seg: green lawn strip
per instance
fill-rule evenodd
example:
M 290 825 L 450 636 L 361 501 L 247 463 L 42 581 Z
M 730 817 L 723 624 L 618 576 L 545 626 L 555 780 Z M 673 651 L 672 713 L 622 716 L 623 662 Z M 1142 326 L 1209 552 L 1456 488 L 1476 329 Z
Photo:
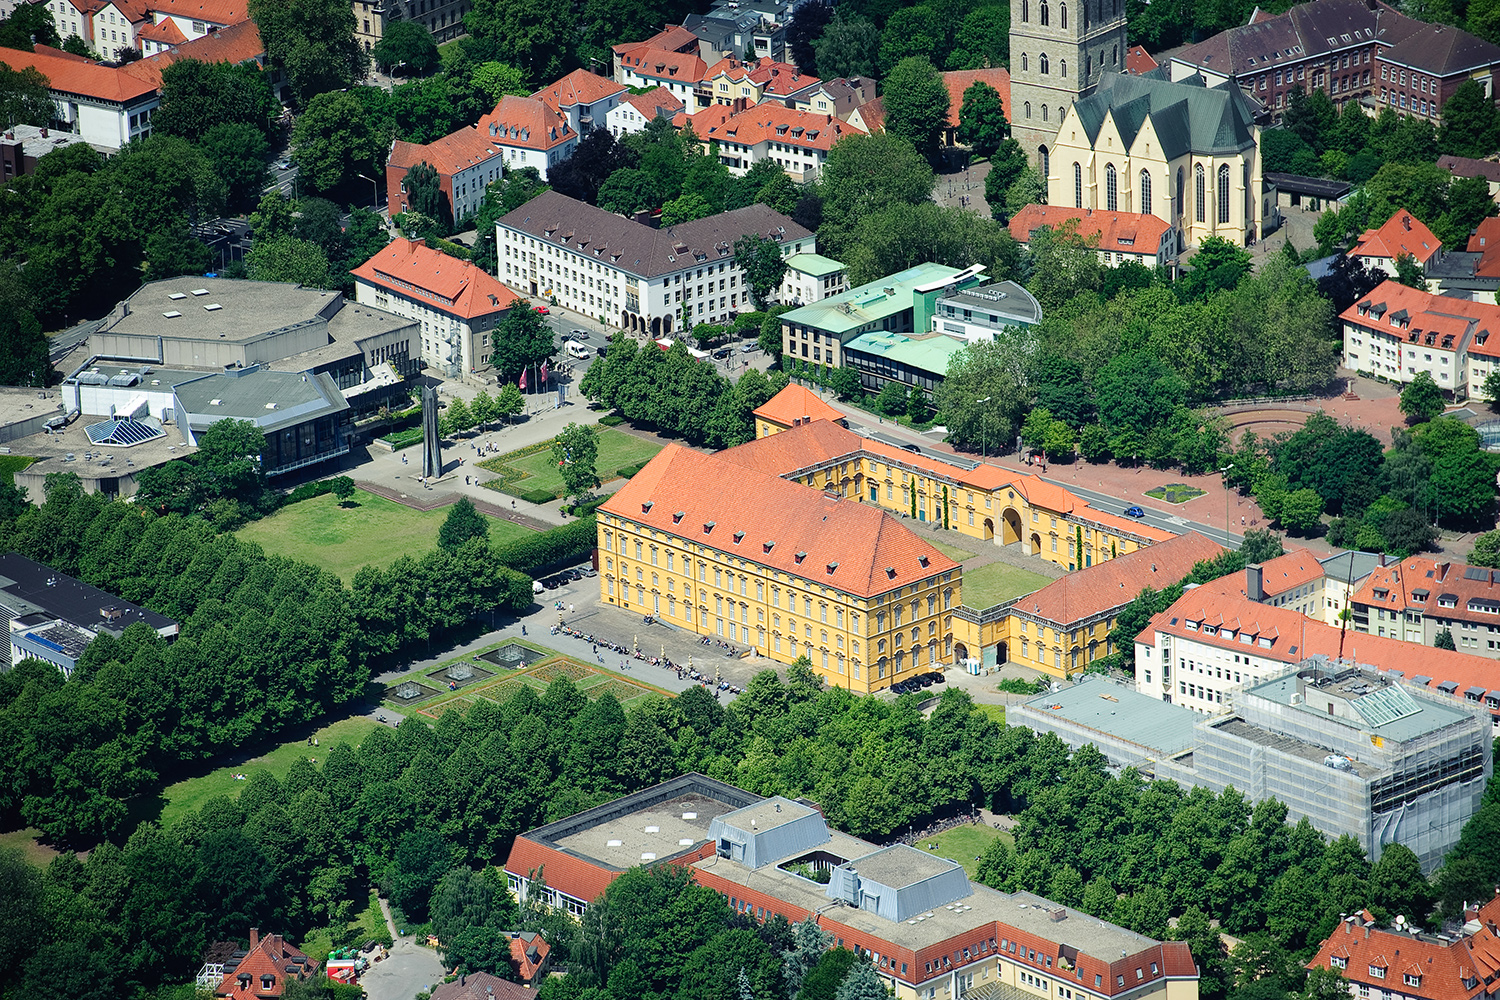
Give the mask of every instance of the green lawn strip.
M 163 827 L 169 827 L 185 814 L 198 809 L 208 800 L 221 795 L 236 799 L 244 784 L 233 777 L 238 773 L 249 775 L 258 770 L 267 770 L 279 780 L 283 779 L 295 760 L 305 757 L 322 761 L 335 745 L 341 741 L 355 747 L 380 724 L 375 721 L 363 716 L 344 719 L 317 730 L 314 735 L 320 746 L 310 748 L 304 738 L 284 743 L 246 762 L 218 768 L 203 775 L 183 780 L 167 787 L 161 793 L 166 802 L 159 821 Z
M 552 456 L 550 442 L 544 445 L 497 457 L 480 463 L 481 467 L 499 474 L 500 479 L 488 482 L 484 485 L 512 495 L 549 492 L 555 496 L 563 495 L 566 488 L 561 474 Z M 615 429 L 606 429 L 598 433 L 599 449 L 595 467 L 600 481 L 607 482 L 617 477 L 619 470 L 644 464 L 660 451 L 660 445 Z
M 237 535 L 243 540 L 259 543 L 269 554 L 283 555 L 326 568 L 349 585 L 358 569 L 365 565 L 387 566 L 404 553 L 420 554 L 436 547 L 438 532 L 449 511 L 447 507 L 422 512 L 377 495 L 357 489 L 350 506 L 345 508 L 333 494 L 305 500 L 245 526 Z M 532 533 L 531 529 L 501 519 L 489 518 L 491 542 L 499 547 Z
M 931 545 L 944 555 L 956 562 L 962 563 L 966 560 L 974 558 L 976 553 L 966 549 L 940 542 L 928 540 Z
M 976 708 L 991 719 L 1004 726 L 1006 717 L 1006 706 L 997 704 L 976 704 Z
M 0 851 L 19 849 L 29 862 L 39 867 L 44 867 L 53 859 L 58 856 L 60 852 L 42 843 L 37 839 L 41 832 L 35 828 L 24 828 L 0 834 Z
M 0 455 L 0 480 L 13 484 L 14 474 L 25 470 L 31 464 L 37 460 L 33 457 L 18 455 Z
M 1160 499 L 1173 504 L 1181 504 L 1204 495 L 1206 491 L 1186 484 L 1169 484 L 1146 491 L 1145 495 L 1156 499 Z
M 550 682 L 566 674 L 584 696 L 593 701 L 609 690 L 627 708 L 651 696 L 674 697 L 674 692 L 616 671 L 606 670 L 558 655 L 539 661 L 524 669 L 515 671 L 498 670 L 494 676 L 462 686 L 456 691 L 450 691 L 431 676 L 453 662 L 472 662 L 473 653 L 444 662 L 436 667 L 425 667 L 391 681 L 391 687 L 405 680 L 414 680 L 436 689 L 441 693 L 410 705 L 403 705 L 390 698 L 383 699 L 382 704 L 400 713 L 414 712 L 437 718 L 451 703 L 464 702 L 459 708 L 464 711 L 477 699 L 503 703 L 516 693 L 521 685 L 531 686 L 538 694 L 544 693 Z M 533 643 L 526 643 L 528 648 L 551 652 Z M 494 665 L 482 660 L 481 665 L 489 669 Z
M 985 609 L 1008 599 L 1032 592 L 1052 582 L 1048 577 L 1021 569 L 1005 563 L 995 562 L 970 570 L 965 570 L 962 577 L 962 599 L 965 606 L 975 609 Z
M 982 824 L 954 828 L 930 838 L 924 838 L 916 843 L 916 847 L 963 865 L 971 878 L 977 874 L 976 858 L 997 839 L 1005 841 L 1009 847 L 1014 848 L 1014 837 L 1007 832 Z

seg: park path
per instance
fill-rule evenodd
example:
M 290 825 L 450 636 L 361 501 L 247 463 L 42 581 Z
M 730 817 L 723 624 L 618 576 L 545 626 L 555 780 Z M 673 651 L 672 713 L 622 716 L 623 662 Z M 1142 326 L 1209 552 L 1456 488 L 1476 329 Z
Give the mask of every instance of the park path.
M 356 484 L 359 488 L 420 511 L 431 511 L 457 502 L 460 496 L 458 492 L 424 490 L 422 494 L 412 495 L 385 484 L 360 479 Z M 546 530 L 554 525 L 515 509 L 507 509 L 481 497 L 470 497 L 472 504 L 481 513 L 539 531 Z

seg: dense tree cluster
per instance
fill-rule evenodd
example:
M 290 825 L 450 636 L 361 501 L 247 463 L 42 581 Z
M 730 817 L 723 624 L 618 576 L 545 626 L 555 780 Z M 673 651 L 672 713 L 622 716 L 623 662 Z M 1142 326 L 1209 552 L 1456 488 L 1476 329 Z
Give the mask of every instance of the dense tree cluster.
M 1078 437 L 1082 456 L 1089 461 L 1115 459 L 1200 472 L 1214 469 L 1229 443 L 1222 424 L 1193 408 L 1207 402 L 1261 391 L 1305 392 L 1325 386 L 1334 372 L 1333 312 L 1303 268 L 1283 258 L 1270 258 L 1251 276 L 1243 252 L 1211 240 L 1189 261 L 1194 270 L 1174 286 L 1137 264 L 1103 268 L 1093 246 L 1071 228 L 1040 230 L 1017 270 L 1030 270 L 1028 286 L 1046 311 L 1039 327 L 966 348 L 954 356 L 935 401 L 954 442 L 964 448 L 991 451 L 1011 446 L 1031 407 L 1040 406 Z M 1065 436 L 1060 430 L 1049 436 L 1061 452 Z
M 15 551 L 183 622 L 180 637 L 169 645 L 146 626 L 133 627 L 120 641 L 103 636 L 90 645 L 66 684 L 57 669 L 47 666 L 9 673 L 0 718 L 4 755 L 0 813 L 8 823 L 37 826 L 54 839 L 73 841 L 113 835 L 126 819 L 125 801 L 186 764 L 269 736 L 363 696 L 371 662 L 403 654 L 481 614 L 530 606 L 531 580 L 498 564 L 482 540 L 420 556 L 404 555 L 386 569 L 365 567 L 347 591 L 332 575 L 216 533 L 207 521 L 84 494 L 73 475 L 49 476 L 47 501 L 0 525 L 0 548 Z
M 591 400 L 616 409 L 636 426 L 651 428 L 698 445 L 722 449 L 754 438 L 753 412 L 788 384 L 786 376 L 778 371 L 767 374 L 751 367 L 735 382 L 717 372 L 713 365 L 698 361 L 688 354 L 685 342 L 679 339 L 665 352 L 649 341 L 644 347 L 620 333 L 612 339 L 606 357 L 593 363 L 580 385 L 580 391 Z

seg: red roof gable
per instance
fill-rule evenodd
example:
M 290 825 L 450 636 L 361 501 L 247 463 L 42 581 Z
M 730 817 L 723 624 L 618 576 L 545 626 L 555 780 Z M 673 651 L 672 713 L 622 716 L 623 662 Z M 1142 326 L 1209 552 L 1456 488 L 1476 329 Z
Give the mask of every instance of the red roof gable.
M 1114 610 L 1133 601 L 1145 586 L 1160 590 L 1177 582 L 1187 575 L 1197 562 L 1214 558 L 1226 550 L 1216 542 L 1196 532 L 1190 532 L 1071 573 L 1016 601 L 1014 610 L 1039 616 L 1049 621 L 1065 625 Z
M 187 41 L 187 37 L 181 30 L 173 19 L 167 18 L 160 22 L 144 26 L 138 30 L 137 35 L 138 40 L 156 42 L 171 46 L 175 46 Z
M 403 294 L 412 294 L 415 289 L 419 296 L 434 302 L 441 310 L 466 319 L 496 314 L 510 308 L 518 299 L 516 295 L 491 275 L 471 262 L 459 260 L 427 247 L 422 240 L 397 239 L 351 272 L 355 277 Z
M 950 128 L 958 128 L 964 92 L 976 82 L 986 83 L 998 91 L 1007 119 L 1012 119 L 1010 95 L 1011 85 L 1010 73 L 1003 67 L 984 69 L 951 71 L 941 74 L 950 97 L 948 124 Z
M 1373 985 L 1377 989 L 1428 1000 L 1467 1000 L 1484 994 L 1488 984 L 1500 971 L 1500 938 L 1496 932 L 1500 909 L 1500 895 L 1490 900 L 1476 915 L 1477 930 L 1473 934 L 1449 941 L 1410 932 L 1409 924 L 1400 929 L 1377 926 L 1367 912 L 1346 917 L 1322 944 L 1307 968 L 1334 968 L 1353 984 Z
M 1098 249 L 1102 251 L 1155 255 L 1163 235 L 1171 228 L 1169 223 L 1153 215 L 1030 204 L 1021 209 L 1010 221 L 1011 235 L 1021 244 L 1029 244 L 1032 233 L 1045 226 L 1057 229 L 1070 220 L 1078 220 L 1078 233 L 1086 238 L 1098 234 Z
M 502 150 L 476 128 L 466 127 L 423 146 L 398 140 L 394 142 L 387 164 L 402 171 L 423 162 L 428 163 L 440 174 L 450 177 L 502 154 Z
M 815 420 L 828 420 L 836 423 L 845 419 L 844 414 L 824 401 L 817 393 L 797 383 L 790 383 L 762 406 L 753 411 L 754 415 L 778 424 L 783 427 L 792 427 L 796 421 L 806 418 L 806 423 Z
M 0 47 L 0 61 L 16 70 L 31 66 L 47 78 L 50 89 L 111 102 L 128 103 L 154 94 L 157 86 L 142 81 L 121 68 L 112 68 L 43 46 L 37 46 L 36 51 L 29 53 Z
M 1131 46 L 1127 51 L 1125 65 L 1127 74 L 1141 75 L 1157 68 L 1159 64 L 1141 45 Z
M 583 104 L 590 104 L 626 90 L 625 86 L 607 78 L 582 69 L 578 69 L 549 85 L 538 90 L 532 96 L 543 101 L 556 110 Z
M 1500 358 L 1500 339 L 1492 335 L 1500 331 L 1500 306 L 1436 295 L 1403 285 L 1393 280 L 1386 280 L 1369 294 L 1346 309 L 1339 317 L 1343 321 L 1410 340 L 1433 335 L 1434 343 L 1427 345 L 1454 351 L 1467 347 L 1470 353 Z M 1466 344 L 1465 339 L 1471 336 L 1472 340 Z
M 291 945 L 280 934 L 271 934 L 261 937 L 253 927 L 250 932 L 250 947 L 248 953 L 234 969 L 228 970 L 214 991 L 214 997 L 248 1000 L 283 996 L 288 978 L 302 980 L 312 973 L 313 967 L 303 952 Z
M 1425 265 L 1441 248 L 1441 243 L 1423 223 L 1403 208 L 1397 212 L 1378 229 L 1368 230 L 1361 234 L 1355 248 L 1348 252 L 1348 256 L 1393 260 L 1403 254 L 1412 256 L 1418 264 Z
M 505 95 L 491 113 L 481 118 L 476 128 L 488 141 L 501 146 L 547 150 L 563 144 L 577 137 L 565 118 L 558 110 L 538 98 Z

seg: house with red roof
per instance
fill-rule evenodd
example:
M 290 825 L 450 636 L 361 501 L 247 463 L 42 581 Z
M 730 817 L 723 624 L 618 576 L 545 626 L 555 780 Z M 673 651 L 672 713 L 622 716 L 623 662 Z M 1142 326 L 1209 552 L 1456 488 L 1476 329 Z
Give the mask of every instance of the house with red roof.
M 426 246 L 423 240 L 397 239 L 351 272 L 356 280 L 356 301 L 422 323 L 422 360 L 452 377 L 489 366 L 493 332 L 511 307 L 523 301 L 487 272 L 468 261 L 458 259 Z
M 258 26 L 250 19 L 225 28 L 212 30 L 207 34 L 122 66 L 124 71 L 159 89 L 162 85 L 162 74 L 166 67 L 182 59 L 191 59 L 207 63 L 227 62 L 232 65 L 254 65 L 269 74 L 268 81 L 274 93 L 280 89 L 284 75 L 281 70 L 269 67 Z
M 1450 399 L 1461 399 L 1480 392 L 1485 378 L 1500 364 L 1500 306 L 1436 295 L 1388 280 L 1340 314 L 1344 340 L 1343 367 L 1403 384 L 1412 381 L 1419 372 L 1427 372 Z
M 1500 570 L 1464 564 L 1427 556 L 1415 556 L 1381 563 L 1354 593 L 1352 601 L 1353 626 L 1358 632 L 1432 646 L 1441 631 L 1450 633 L 1459 651 L 1500 661 Z
M 248 950 L 237 950 L 227 957 L 213 956 L 221 959 L 222 977 L 212 988 L 212 996 L 219 1000 L 267 1000 L 284 996 L 288 980 L 302 981 L 312 977 L 316 967 L 301 950 L 291 945 L 279 934 L 260 935 L 257 928 L 250 928 Z
M 200 38 L 214 32 L 249 20 L 247 0 L 136 0 L 144 6 L 158 33 L 148 36 L 144 34 L 149 28 L 142 29 L 142 50 L 148 55 L 167 50 L 174 45 Z
M 641 42 L 616 44 L 613 48 L 614 81 L 629 87 L 638 88 L 662 87 L 681 101 L 688 110 L 697 110 L 695 93 L 708 68 L 699 53 L 699 38 L 683 26 L 668 26 L 661 32 Z
M 1181 237 L 1176 227 L 1156 215 L 1140 213 L 1071 208 L 1030 203 L 1015 214 L 1010 221 L 1011 235 L 1024 246 L 1028 246 L 1035 232 L 1045 226 L 1056 230 L 1070 221 L 1077 221 L 1077 232 L 1086 239 L 1097 239 L 1098 254 L 1102 262 L 1113 267 L 1131 260 L 1149 268 L 1167 265 L 1175 253 Z
M 571 129 L 580 136 L 595 128 L 605 128 L 608 115 L 628 92 L 625 86 L 606 77 L 578 69 L 532 94 L 566 119 Z
M 57 107 L 57 119 L 92 145 L 105 150 L 117 150 L 131 140 L 150 136 L 151 115 L 160 102 L 157 86 L 140 79 L 123 67 L 111 67 L 46 46 L 37 45 L 32 53 L 0 48 L 0 60 L 14 70 L 33 67 L 47 79 L 49 92 Z M 27 123 L 50 127 L 51 122 Z
M 1409 255 L 1419 265 L 1425 268 L 1441 250 L 1441 241 L 1436 238 L 1429 228 L 1407 210 L 1403 209 L 1398 211 L 1379 228 L 1367 230 L 1359 236 L 1355 246 L 1347 255 L 1359 259 L 1373 270 L 1379 270 L 1394 278 L 1397 274 L 1396 258 Z
M 552 948 L 541 933 L 531 931 L 511 931 L 509 943 L 511 962 L 523 985 L 533 986 L 546 975 L 550 962 Z
M 823 114 L 831 113 L 837 118 L 848 122 L 857 109 L 876 98 L 876 81 L 869 77 L 852 77 L 818 81 L 817 85 L 797 92 L 784 103 L 796 109 Z
M 1390 923 L 1379 923 L 1368 910 L 1347 915 L 1324 941 L 1306 968 L 1333 970 L 1346 980 L 1351 997 L 1397 995 L 1415 1000 L 1471 1000 L 1492 995 L 1492 986 L 1500 975 L 1500 892 L 1465 911 L 1466 920 L 1458 935 L 1434 935 L 1421 929 L 1421 914 L 1397 914 Z
M 738 110 L 734 106 L 714 105 L 685 119 L 706 152 L 711 143 L 717 143 L 720 159 L 735 176 L 742 176 L 756 163 L 769 158 L 779 164 L 794 181 L 815 180 L 833 145 L 847 135 L 864 134 L 860 129 L 829 114 L 817 114 L 789 108 L 773 100 Z
M 456 979 L 436 985 L 431 992 L 431 1000 L 532 1000 L 535 996 L 535 991 L 522 984 L 487 973 L 480 972 L 459 975 Z
M 440 187 L 455 223 L 473 217 L 482 203 L 488 185 L 503 176 L 504 151 L 476 127 L 470 126 L 423 145 L 394 140 L 387 162 L 385 177 L 389 210 L 392 216 L 410 209 L 410 198 L 406 183 L 407 172 L 419 164 L 428 164 L 437 172 Z
M 534 167 L 544 180 L 550 168 L 571 156 L 580 135 L 561 111 L 540 98 L 505 95 L 493 111 L 481 118 L 475 127 L 486 140 L 501 150 L 505 169 Z
M 825 420 L 842 427 L 847 427 L 847 421 L 843 413 L 829 404 L 817 393 L 799 383 L 790 383 L 764 404 L 753 411 L 756 424 L 756 437 L 761 438 L 818 420 Z
M 1135 45 L 1126 50 L 1125 69 L 1127 73 L 1139 75 L 1155 70 L 1159 64 L 1141 45 Z
M 755 105 L 771 98 L 785 105 L 795 102 L 798 97 L 819 87 L 822 81 L 815 77 L 802 74 L 797 66 L 765 57 L 748 62 L 726 56 L 707 70 L 694 93 L 695 108 L 699 110 L 714 105 Z
M 619 137 L 643 131 L 654 119 L 663 118 L 671 122 L 684 108 L 684 103 L 666 88 L 656 87 L 643 93 L 626 93 L 621 95 L 617 104 L 607 113 L 606 122 L 612 135 Z

